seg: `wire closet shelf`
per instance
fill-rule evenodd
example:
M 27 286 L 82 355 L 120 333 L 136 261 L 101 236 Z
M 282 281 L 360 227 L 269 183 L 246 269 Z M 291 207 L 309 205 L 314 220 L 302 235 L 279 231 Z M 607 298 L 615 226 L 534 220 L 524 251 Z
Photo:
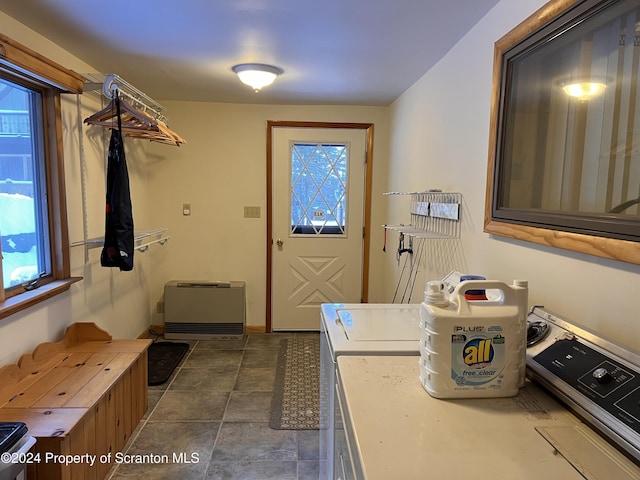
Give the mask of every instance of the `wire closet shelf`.
M 157 244 L 164 245 L 171 237 L 167 235 L 168 229 L 165 228 L 157 229 L 139 231 L 134 233 L 134 240 L 135 250 L 142 252 L 146 252 L 151 245 Z M 85 240 L 72 243 L 71 247 L 81 246 L 85 245 L 87 249 L 102 247 L 104 243 L 104 237 L 96 237 Z
M 83 74 L 87 80 L 85 84 L 85 90 L 99 92 L 107 98 L 111 100 L 115 99 L 116 95 L 124 97 L 135 107 L 147 113 L 156 119 L 167 123 L 168 120 L 164 113 L 165 108 L 146 94 L 116 74 L 111 73 L 106 75 L 98 74 Z
M 131 105 L 157 120 L 163 122 L 168 121 L 163 112 L 165 108 L 146 94 L 116 74 L 107 74 L 92 73 L 83 75 L 86 80 L 84 90 L 95 92 L 113 101 L 118 96 L 126 98 Z M 142 253 L 148 251 L 151 246 L 156 244 L 165 245 L 170 238 L 167 228 L 157 228 L 137 231 L 134 232 L 134 249 Z M 88 261 L 87 251 L 91 249 L 102 247 L 104 243 L 104 237 L 87 238 L 86 217 L 85 207 L 86 203 L 85 182 L 83 174 L 83 221 L 85 225 L 84 240 L 77 241 L 70 244 L 70 247 L 85 246 L 85 261 Z

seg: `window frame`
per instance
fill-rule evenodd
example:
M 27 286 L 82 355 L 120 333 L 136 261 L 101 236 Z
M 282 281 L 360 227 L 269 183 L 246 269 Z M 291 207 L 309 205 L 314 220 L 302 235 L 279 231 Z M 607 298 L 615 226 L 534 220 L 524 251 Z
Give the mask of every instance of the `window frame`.
M 560 18 L 569 22 L 582 15 L 587 8 L 596 9 L 611 4 L 612 0 L 552 0 L 495 43 L 494 56 L 490 121 L 489 152 L 485 201 L 484 232 L 491 234 L 601 257 L 640 265 L 640 243 L 635 235 L 629 235 L 637 226 L 637 220 L 626 220 L 620 217 L 600 216 L 596 225 L 593 217 L 559 212 L 542 212 L 538 215 L 534 212 L 498 207 L 502 186 L 500 173 L 501 135 L 505 123 L 501 109 L 505 100 L 506 89 L 511 79 L 504 68 L 503 58 L 516 46 L 541 33 L 550 24 Z M 611 227 L 611 222 L 617 222 L 616 230 Z M 607 232 L 608 236 L 603 236 L 603 231 Z
M 12 287 L 5 291 L 4 286 L 0 289 L 0 319 L 10 316 L 68 290 L 73 283 L 82 280 L 82 277 L 72 277 L 70 265 L 70 246 L 68 236 L 68 230 L 62 135 L 61 93 L 81 94 L 84 81 L 82 76 L 61 66 L 32 50 L 0 34 L 0 76 L 12 82 L 23 84 L 40 91 L 42 96 L 43 135 L 48 216 L 48 232 L 50 240 L 51 274 L 39 281 L 38 287 L 32 290 Z M 0 275 L 2 263 L 0 258 Z

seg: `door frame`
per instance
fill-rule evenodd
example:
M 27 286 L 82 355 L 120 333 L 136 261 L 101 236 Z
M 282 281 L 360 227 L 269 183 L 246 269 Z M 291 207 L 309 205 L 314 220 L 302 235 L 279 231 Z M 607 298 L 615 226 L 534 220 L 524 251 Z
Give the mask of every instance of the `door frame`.
M 353 129 L 364 130 L 366 134 L 365 157 L 366 164 L 365 169 L 364 212 L 362 262 L 362 283 L 361 302 L 365 304 L 368 300 L 370 241 L 371 200 L 374 124 L 370 123 L 311 122 L 303 121 L 267 121 L 266 164 L 267 197 L 266 202 L 266 250 L 267 254 L 266 277 L 266 320 L 265 331 L 268 333 L 272 332 L 272 246 L 273 240 L 272 235 L 273 206 L 272 202 L 273 184 L 272 180 L 273 170 L 273 128 L 341 129 Z

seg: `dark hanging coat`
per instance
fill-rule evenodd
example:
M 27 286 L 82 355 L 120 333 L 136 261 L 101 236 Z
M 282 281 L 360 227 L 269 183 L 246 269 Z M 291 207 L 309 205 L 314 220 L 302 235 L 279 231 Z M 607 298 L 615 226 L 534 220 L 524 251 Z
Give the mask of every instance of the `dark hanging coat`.
M 116 97 L 116 103 L 118 123 L 118 130 L 112 129 L 108 154 L 107 177 L 105 238 L 104 245 L 101 255 L 101 265 L 105 267 L 119 267 L 121 271 L 129 271 L 133 269 L 134 246 L 134 229 L 128 172 L 126 163 L 123 139 L 121 128 L 120 106 L 118 97 Z

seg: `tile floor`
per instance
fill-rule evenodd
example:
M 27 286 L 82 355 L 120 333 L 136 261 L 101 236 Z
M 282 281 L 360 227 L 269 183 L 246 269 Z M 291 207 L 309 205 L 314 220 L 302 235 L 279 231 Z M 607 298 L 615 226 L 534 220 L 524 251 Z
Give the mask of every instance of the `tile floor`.
M 132 463 L 121 463 L 113 468 L 107 478 L 113 480 L 129 478 L 162 480 L 166 479 L 197 480 L 231 479 L 236 480 L 294 480 L 319 479 L 319 455 L 318 430 L 297 431 L 271 430 L 268 425 L 271 397 L 276 368 L 280 339 L 296 335 L 315 335 L 311 333 L 278 333 L 274 334 L 249 334 L 240 340 L 187 341 L 191 348 L 168 382 L 162 385 L 149 387 L 149 410 L 123 452 Z M 195 460 L 191 463 L 173 461 L 174 454 Z M 163 455 L 169 456 L 170 463 L 153 463 Z M 134 455 L 147 455 L 140 460 Z

